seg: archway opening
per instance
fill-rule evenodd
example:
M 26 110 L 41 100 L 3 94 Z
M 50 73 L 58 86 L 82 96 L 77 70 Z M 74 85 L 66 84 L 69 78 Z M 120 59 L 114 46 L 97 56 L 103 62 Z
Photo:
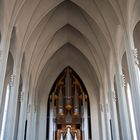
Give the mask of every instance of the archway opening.
M 47 118 L 47 133 L 46 138 L 47 140 L 52 139 L 61 140 L 68 139 L 68 138 L 72 140 L 80 140 L 85 139 L 85 135 L 90 139 L 88 140 L 92 139 L 91 136 L 91 127 L 89 98 L 85 87 L 83 83 L 80 78 L 72 68 L 68 66 L 63 71 L 58 77 L 54 83 L 52 88 L 48 99 Z

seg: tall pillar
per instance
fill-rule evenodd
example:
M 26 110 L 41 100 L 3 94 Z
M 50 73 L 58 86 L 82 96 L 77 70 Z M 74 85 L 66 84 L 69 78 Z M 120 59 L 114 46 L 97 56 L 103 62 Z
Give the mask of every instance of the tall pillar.
M 21 124 L 21 118 L 23 123 L 24 122 L 26 121 L 23 121 L 24 113 L 22 113 L 24 101 L 23 103 L 23 96 L 24 92 L 22 90 L 21 95 L 21 100 L 20 98 L 21 106 L 19 119 L 18 132 L 17 136 L 17 140 L 23 140 L 22 136 L 22 132 L 24 135 L 24 131 L 23 129 L 21 134 L 21 130 L 23 126 Z
M 6 119 L 8 106 L 9 97 L 9 93 L 10 91 L 6 92 L 5 95 L 6 96 L 4 102 L 4 107 L 2 116 L 1 120 L 2 119 L 1 129 L 0 134 L 0 140 L 4 140 L 3 139 L 5 128 Z M 9 84 L 7 88 L 8 88 L 9 91 L 9 89 Z
M 106 134 L 107 140 L 111 140 L 111 134 L 110 127 L 110 123 L 109 110 L 108 103 L 105 103 L 104 107 L 105 106 L 104 110 L 105 109 L 104 111 L 105 115 L 105 122 L 106 130 Z
M 10 43 L 12 42 L 10 42 L 12 35 L 12 30 L 15 31 L 15 27 L 11 28 L 8 29 L 8 33 L 5 37 L 4 35 L 0 46 L 0 84 L 1 82 L 0 87 L 0 110 L 1 108 L 2 98 L 3 94 L 3 90 L 5 78 L 7 66 L 8 56 L 9 52 L 9 48 L 11 44 Z
M 3 121 L 3 117 L 5 109 L 6 96 L 7 92 L 6 94 L 7 90 L 8 81 L 6 80 L 5 84 L 4 85 L 3 89 L 2 102 L 0 108 L 0 136 L 1 134 Z
M 139 70 L 138 65 L 139 61 L 138 63 L 137 55 L 138 55 L 135 47 L 134 46 L 133 36 L 132 36 L 130 32 L 127 39 L 126 37 L 127 46 L 126 44 L 126 53 L 128 65 L 129 75 L 130 79 L 130 83 L 132 95 L 131 94 L 132 99 L 134 114 L 136 128 L 137 134 L 137 138 L 140 139 L 140 123 L 139 119 L 140 115 L 140 87 Z
M 117 108 L 116 101 L 117 103 L 117 99 L 115 91 L 114 82 L 114 78 L 112 78 L 110 79 L 109 77 L 108 82 L 108 89 L 109 89 L 108 93 L 108 97 L 110 109 L 110 122 L 111 120 L 110 125 L 110 129 L 113 129 L 111 130 L 112 132 L 112 139 L 115 140 L 120 140 L 119 127 Z
M 6 50 L 1 52 L 0 61 L 0 84 L 1 82 L 0 87 L 0 109 L 1 111 L 1 107 L 3 95 L 4 91 L 3 93 L 4 88 L 4 84 L 6 73 L 7 64 L 8 58 L 8 52 L 10 51 Z
M 37 126 L 36 121 L 36 114 L 37 116 L 36 111 L 34 111 L 32 117 L 32 130 L 31 128 L 32 131 L 31 136 L 31 140 L 35 140 L 36 138 L 36 126 L 37 128 L 36 124 Z
M 32 129 L 33 122 L 34 124 L 33 118 L 35 114 L 34 113 L 34 104 L 35 106 L 34 101 L 33 94 L 31 93 L 34 93 L 31 89 L 30 94 L 28 101 L 29 99 L 29 101 L 27 105 L 27 119 L 28 123 L 27 128 L 26 140 L 34 140 L 32 139 L 33 131 L 33 127 Z M 43 116 L 42 116 L 43 118 L 45 117 Z
M 120 65 L 117 65 L 116 68 L 117 69 L 116 72 L 116 81 L 118 93 L 118 100 L 119 106 L 120 116 L 121 130 L 122 136 L 122 140 L 132 140 L 132 137 L 130 129 L 129 121 L 129 117 L 127 105 L 126 100 L 124 85 L 122 69 Z
M 117 111 L 116 104 L 116 100 L 115 91 L 114 90 L 110 90 L 109 92 L 110 98 L 110 106 L 111 112 L 110 110 L 111 114 L 112 126 L 112 132 L 113 140 L 120 140 L 119 129 L 118 122 Z
M 25 85 L 22 85 L 26 87 L 25 91 L 22 91 L 21 103 L 20 116 L 19 121 L 18 136 L 17 140 L 24 140 L 25 129 L 25 125 L 27 117 L 27 109 L 28 95 L 29 82 L 29 78 L 28 77 Z
M 36 127 L 37 129 L 36 134 L 37 132 L 36 136 L 36 139 L 43 140 L 47 139 L 46 138 L 46 136 L 47 124 L 46 126 L 47 122 L 47 105 L 46 98 L 47 100 L 46 96 L 47 95 L 43 93 L 46 91 L 42 91 L 42 97 L 39 99 L 38 106 L 39 104 L 37 114 L 38 115 L 37 119 L 38 117 L 37 121 L 38 119 L 37 123 L 37 127 Z M 53 127 L 49 128 L 52 129 L 53 129 Z M 31 139 L 26 139 L 29 140 Z
M 104 117 L 105 121 L 106 133 L 106 138 L 107 140 L 111 140 L 111 135 L 110 122 L 110 113 L 109 108 L 108 97 L 106 93 L 105 88 L 103 94 L 102 92 L 103 96 L 103 100 L 102 98 L 104 106 L 104 113 L 105 119 Z M 106 82 L 105 81 L 105 83 L 106 83 Z M 104 83 L 104 85 L 105 85 L 105 84 Z
M 103 100 L 103 90 L 101 86 L 100 88 L 100 107 L 101 121 L 101 129 L 102 131 L 100 135 L 101 135 L 101 139 L 103 140 L 107 140 L 106 137 L 107 139 L 106 132 L 105 119 L 105 115 L 104 111 L 105 111 Z
M 106 94 L 105 95 L 106 91 L 105 93 L 103 86 L 101 89 L 100 87 L 100 100 L 101 112 L 102 126 L 102 139 L 105 140 L 111 140 L 111 136 L 110 125 L 110 118 L 109 111 L 108 98 Z
M 14 73 L 11 77 L 10 91 L 10 95 L 9 99 L 8 108 L 6 120 L 6 126 L 4 136 L 4 140 L 14 140 L 15 127 L 16 121 L 16 113 L 17 107 L 18 93 L 19 81 L 20 77 L 20 73 L 18 68 L 14 67 L 14 72 L 12 73 Z

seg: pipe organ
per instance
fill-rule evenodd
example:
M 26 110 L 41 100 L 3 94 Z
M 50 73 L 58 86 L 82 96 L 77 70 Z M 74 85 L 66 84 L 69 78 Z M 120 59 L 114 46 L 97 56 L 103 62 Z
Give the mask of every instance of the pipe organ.
M 67 67 L 64 71 L 59 77 L 56 81 L 54 86 L 53 87 L 52 92 L 55 94 L 51 95 L 50 96 L 51 100 L 54 100 L 54 113 L 55 111 L 54 121 L 56 130 L 55 131 L 54 140 L 81 140 L 85 139 L 83 135 L 82 128 L 83 130 L 82 126 L 84 113 L 83 108 L 83 99 L 84 95 L 85 97 L 88 95 L 86 95 L 81 83 L 81 82 L 77 76 L 74 72 L 70 67 Z

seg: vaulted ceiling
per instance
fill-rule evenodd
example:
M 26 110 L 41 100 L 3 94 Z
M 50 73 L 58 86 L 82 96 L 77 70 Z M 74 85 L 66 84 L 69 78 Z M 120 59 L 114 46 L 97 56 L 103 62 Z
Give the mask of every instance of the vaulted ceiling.
M 43 72 L 47 64 L 49 68 L 49 64 L 52 58 L 56 56 L 56 53 L 61 52 L 60 54 L 66 53 L 66 47 L 69 53 L 73 53 L 70 55 L 64 55 L 63 59 L 61 63 L 67 60 L 67 65 L 70 65 L 70 60 L 73 59 L 73 64 L 80 63 L 75 61 L 72 54 L 74 53 L 73 48 L 74 48 L 79 52 L 78 59 L 82 60 L 82 58 L 86 60 L 93 72 L 93 76 L 96 78 L 97 84 L 103 82 L 104 77 L 110 70 L 110 65 L 114 62 L 110 62 L 112 55 L 116 55 L 121 52 L 123 54 L 124 47 L 120 45 L 123 39 L 123 28 L 129 26 L 133 26 L 139 18 L 139 9 L 140 4 L 139 0 L 97 0 L 21 0 L 3 1 L 1 0 L 1 5 L 6 5 L 8 10 L 7 12 L 7 16 L 4 23 L 0 27 L 2 33 L 4 29 L 8 31 L 8 27 L 14 26 L 16 29 L 16 44 L 15 53 L 16 59 L 24 54 L 26 65 L 27 72 L 31 74 L 34 80 L 37 82 L 42 73 L 45 78 L 45 72 Z M 132 19 L 133 17 L 133 22 L 128 22 Z

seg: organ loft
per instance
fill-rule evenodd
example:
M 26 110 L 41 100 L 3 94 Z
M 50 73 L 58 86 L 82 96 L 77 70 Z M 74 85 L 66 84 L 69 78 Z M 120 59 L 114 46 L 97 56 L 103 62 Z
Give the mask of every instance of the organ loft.
M 58 140 L 81 140 L 83 139 L 85 134 L 83 133 L 90 133 L 90 123 L 89 125 L 90 119 L 89 104 L 88 100 L 88 96 L 85 88 L 82 82 L 76 73 L 69 67 L 68 67 L 64 69 L 64 70 L 57 79 L 53 87 L 49 97 L 48 106 L 48 121 L 54 120 L 52 122 L 54 128 L 55 128 L 53 133 L 51 133 L 52 129 L 51 130 L 51 126 L 48 125 L 47 130 L 47 135 L 48 139 L 50 137 L 49 135 L 53 134 L 53 139 Z M 84 131 L 85 127 L 88 130 Z

